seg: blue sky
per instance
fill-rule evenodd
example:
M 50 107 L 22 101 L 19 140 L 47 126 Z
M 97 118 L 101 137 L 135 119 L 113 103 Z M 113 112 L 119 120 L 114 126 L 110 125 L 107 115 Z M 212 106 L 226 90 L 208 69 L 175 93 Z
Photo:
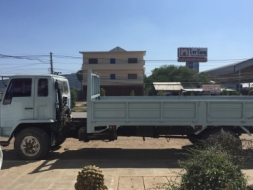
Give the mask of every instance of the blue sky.
M 146 75 L 151 74 L 151 70 L 164 64 L 185 65 L 177 62 L 177 47 L 208 47 L 208 63 L 200 63 L 200 71 L 206 70 L 253 57 L 253 0 L 142 0 L 53 0 L 25 0 L 21 1 L 7 0 L 0 0 L 0 54 L 13 56 L 22 55 L 45 55 L 38 57 L 28 57 L 33 60 L 8 58 L 0 58 L 0 75 L 7 75 L 21 73 L 48 73 L 49 63 L 49 53 L 53 51 L 54 69 L 63 73 L 73 73 L 81 68 L 82 58 L 57 58 L 57 55 L 80 57 L 79 51 L 108 51 L 117 46 L 129 51 L 146 51 L 145 61 L 146 59 Z

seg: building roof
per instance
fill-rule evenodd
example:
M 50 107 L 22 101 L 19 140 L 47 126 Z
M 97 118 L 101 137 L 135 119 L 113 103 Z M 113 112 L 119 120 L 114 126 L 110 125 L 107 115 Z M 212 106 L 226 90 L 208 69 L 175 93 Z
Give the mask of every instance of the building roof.
M 249 82 L 253 81 L 253 75 L 251 75 L 251 74 L 253 70 L 253 58 L 251 58 L 243 61 L 231 64 L 226 65 L 212 69 L 204 71 L 203 72 L 208 74 L 211 79 L 215 81 L 226 82 L 237 82 L 238 84 L 239 80 L 241 83 L 245 82 Z M 240 76 L 240 80 L 239 78 Z
M 183 89 L 183 88 L 180 82 L 153 82 L 153 84 L 155 88 L 155 90 L 160 91 L 158 90 L 171 91 L 179 91 Z
M 81 51 L 78 53 L 85 54 L 91 54 L 95 53 L 93 54 L 104 53 L 102 54 L 107 53 L 143 53 L 144 57 L 146 53 L 146 51 L 127 51 L 122 48 L 118 46 L 114 48 L 109 51 L 91 51 L 87 52 Z
M 118 46 L 109 51 L 110 52 L 125 52 L 127 51 L 122 48 Z
M 250 67 L 248 66 L 253 66 L 253 58 L 239 62 L 226 65 L 212 69 L 205 71 L 202 72 L 209 73 L 214 73 L 215 71 L 215 73 L 219 72 L 217 73 L 227 74 L 232 72 L 236 72 L 245 68 Z
M 195 88 L 193 89 L 183 89 L 183 91 L 190 92 L 202 92 L 204 90 L 201 88 Z

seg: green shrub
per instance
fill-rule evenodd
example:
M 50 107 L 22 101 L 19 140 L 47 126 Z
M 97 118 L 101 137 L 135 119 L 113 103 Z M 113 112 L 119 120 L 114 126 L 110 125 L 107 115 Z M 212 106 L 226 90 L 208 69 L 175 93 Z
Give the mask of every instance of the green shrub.
M 179 165 L 183 168 L 182 172 L 177 176 L 180 177 L 180 182 L 171 181 L 167 184 L 155 189 L 161 188 L 169 190 L 200 190 L 204 189 L 217 190 L 246 190 L 251 188 L 250 186 L 246 187 L 247 180 L 243 173 L 242 175 L 241 168 L 248 156 L 243 155 L 242 145 L 237 142 L 240 140 L 231 133 L 221 130 L 220 132 L 210 136 L 206 141 L 201 142 L 202 146 L 197 146 L 188 149 L 186 153 L 184 153 L 186 159 L 182 161 L 179 161 Z M 247 147 L 252 147 L 252 141 L 250 146 Z
M 135 93 L 133 89 L 130 94 L 130 96 L 135 96 Z
M 165 96 L 165 92 L 163 91 L 158 91 L 157 96 Z
M 181 177 L 181 183 L 179 189 L 195 190 L 200 189 L 225 190 L 223 189 L 246 189 L 246 179 L 240 170 L 240 166 L 234 163 L 234 157 L 226 152 L 218 151 L 214 151 L 216 150 L 209 148 L 211 149 L 191 149 L 188 154 L 188 159 L 180 162 L 181 167 L 185 168 L 185 173 Z
M 106 92 L 104 88 L 101 88 L 100 91 L 100 96 L 105 96 L 106 94 Z
M 71 108 L 74 108 L 76 104 L 77 92 L 77 90 L 76 89 L 71 87 Z

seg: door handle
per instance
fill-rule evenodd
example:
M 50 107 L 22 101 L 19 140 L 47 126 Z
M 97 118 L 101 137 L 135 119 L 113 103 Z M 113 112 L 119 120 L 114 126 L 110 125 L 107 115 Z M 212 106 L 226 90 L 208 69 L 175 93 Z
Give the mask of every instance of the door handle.
M 25 110 L 30 110 L 34 108 L 32 108 L 25 108 Z

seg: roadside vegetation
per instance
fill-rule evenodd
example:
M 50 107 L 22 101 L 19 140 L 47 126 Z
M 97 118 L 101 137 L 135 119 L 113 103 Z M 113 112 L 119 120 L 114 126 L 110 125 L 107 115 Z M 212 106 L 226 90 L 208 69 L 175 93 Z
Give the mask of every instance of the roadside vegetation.
M 221 131 L 221 133 L 211 137 L 206 141 L 200 142 L 201 146 L 196 146 L 189 148 L 185 154 L 185 159 L 179 162 L 180 167 L 182 167 L 182 171 L 177 175 L 176 179 L 172 179 L 166 184 L 161 185 L 156 187 L 155 189 L 178 190 L 247 190 L 253 190 L 253 185 L 247 186 L 247 177 L 240 171 L 246 163 L 249 162 L 252 157 L 252 141 L 247 140 L 243 140 L 241 145 L 239 138 L 235 138 L 235 136 L 227 132 Z
M 87 110 L 87 106 L 86 102 L 75 102 L 75 107 L 74 107 L 70 110 L 73 112 L 86 112 Z
M 152 96 L 157 95 L 157 93 L 154 88 L 153 86 L 153 82 L 181 82 L 184 86 L 188 86 L 192 88 L 200 88 L 202 84 L 208 84 L 210 83 L 210 79 L 208 77 L 206 73 L 198 73 L 195 71 L 185 66 L 165 65 L 160 67 L 153 70 L 151 75 L 147 77 L 146 75 L 144 78 L 145 88 L 144 90 L 146 95 L 150 95 Z

